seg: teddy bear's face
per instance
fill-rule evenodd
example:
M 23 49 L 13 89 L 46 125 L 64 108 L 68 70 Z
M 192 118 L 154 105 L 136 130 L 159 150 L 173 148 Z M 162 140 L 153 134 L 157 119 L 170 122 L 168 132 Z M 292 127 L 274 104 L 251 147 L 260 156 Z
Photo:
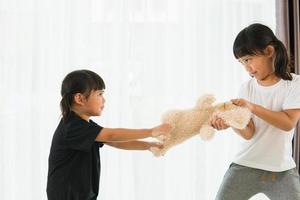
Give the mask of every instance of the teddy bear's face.
M 248 123 L 251 117 L 251 112 L 247 108 L 234 105 L 232 102 L 227 102 L 218 104 L 214 107 L 214 111 L 212 115 L 212 117 L 215 117 L 216 116 L 224 120 L 226 124 L 227 124 L 232 127 L 240 129 L 243 129 Z

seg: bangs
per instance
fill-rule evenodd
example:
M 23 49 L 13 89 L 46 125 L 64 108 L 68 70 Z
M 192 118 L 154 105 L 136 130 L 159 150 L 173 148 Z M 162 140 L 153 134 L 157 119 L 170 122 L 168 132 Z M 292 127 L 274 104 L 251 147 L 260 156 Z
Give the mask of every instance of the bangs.
M 245 45 L 239 45 L 238 47 L 238 45 L 233 47 L 233 52 L 236 59 L 240 58 L 244 56 L 251 55 L 256 55 L 260 53 L 260 51 L 259 51 L 255 48 L 250 45 L 249 46 Z
M 91 71 L 87 70 L 82 70 L 84 71 L 86 76 L 85 79 L 87 82 L 86 89 L 84 93 L 87 93 L 89 95 L 91 91 L 100 90 L 104 90 L 105 88 L 105 84 L 102 78 L 97 74 Z
M 105 88 L 105 84 L 102 78 L 97 74 L 93 72 L 90 74 L 91 76 L 89 87 L 90 88 L 93 90 L 104 90 Z
M 263 50 L 265 45 L 258 42 L 257 41 L 255 37 L 254 41 L 250 39 L 252 37 L 248 37 L 246 28 L 244 30 L 239 33 L 236 38 L 234 42 L 233 49 L 233 53 L 236 59 L 240 58 L 244 56 L 251 55 L 257 55 L 263 53 Z

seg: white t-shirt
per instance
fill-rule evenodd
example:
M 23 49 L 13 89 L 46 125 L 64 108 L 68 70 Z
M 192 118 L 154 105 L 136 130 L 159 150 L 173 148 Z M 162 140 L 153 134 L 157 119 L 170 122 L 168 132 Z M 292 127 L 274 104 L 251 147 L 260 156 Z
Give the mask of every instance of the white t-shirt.
M 288 132 L 275 127 L 267 123 L 255 115 L 251 115 L 254 123 L 255 129 L 254 136 L 249 140 L 243 140 L 240 146 L 240 148 L 233 162 L 241 165 L 264 170 L 278 172 L 288 170 L 294 168 L 296 165 L 292 157 L 292 141 L 294 133 L 294 129 Z M 254 78 L 242 85 L 238 96 L 251 102 L 262 106 L 273 111 L 280 111 L 288 109 L 300 109 L 300 76 L 298 75 L 292 74 L 293 80 L 290 81 L 281 79 L 279 82 L 271 86 L 262 86 L 258 84 L 256 79 Z

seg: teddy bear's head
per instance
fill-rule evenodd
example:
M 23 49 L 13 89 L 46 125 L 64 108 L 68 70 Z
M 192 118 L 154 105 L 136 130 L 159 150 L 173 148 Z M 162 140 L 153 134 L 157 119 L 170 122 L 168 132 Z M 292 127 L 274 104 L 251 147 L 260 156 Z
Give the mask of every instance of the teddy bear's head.
M 210 118 L 211 119 L 215 117 L 222 118 L 225 122 L 225 123 L 234 128 L 241 129 L 245 128 L 249 122 L 251 117 L 251 112 L 247 108 L 234 105 L 232 102 L 223 102 L 225 103 L 221 103 L 214 105 L 212 114 Z M 215 131 L 215 129 L 209 124 L 205 124 L 201 127 L 200 131 L 200 135 L 203 140 L 209 140 L 213 138 Z
M 216 116 L 222 119 L 229 125 L 234 128 L 241 129 L 245 128 L 247 124 L 248 124 L 251 117 L 251 113 L 249 109 L 247 108 L 234 105 L 232 102 L 224 102 L 226 103 L 222 103 L 215 105 L 213 115 L 212 113 L 212 117 Z

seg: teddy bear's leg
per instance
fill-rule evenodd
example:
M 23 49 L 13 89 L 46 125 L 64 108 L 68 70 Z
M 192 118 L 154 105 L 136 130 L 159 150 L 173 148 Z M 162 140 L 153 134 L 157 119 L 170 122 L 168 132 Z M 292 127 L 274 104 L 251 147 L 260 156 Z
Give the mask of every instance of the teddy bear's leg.
M 162 143 L 170 139 L 172 134 L 172 132 L 168 135 L 164 135 L 154 136 L 158 141 Z
M 209 140 L 213 138 L 215 131 L 215 129 L 211 126 L 207 124 L 205 125 L 203 125 L 200 130 L 199 132 L 200 136 L 202 139 L 203 140 Z
M 181 111 L 177 110 L 171 110 L 167 112 L 162 115 L 161 120 L 162 123 L 166 123 L 171 125 L 173 128 L 176 124 L 176 123 L 179 119 L 181 115 Z
M 162 156 L 163 156 L 165 152 L 163 150 L 156 147 L 151 147 L 150 150 L 153 154 L 153 155 L 157 157 Z
M 211 107 L 211 106 L 215 101 L 215 97 L 212 95 L 204 95 L 200 97 L 197 102 L 196 107 L 199 108 L 203 109 Z

